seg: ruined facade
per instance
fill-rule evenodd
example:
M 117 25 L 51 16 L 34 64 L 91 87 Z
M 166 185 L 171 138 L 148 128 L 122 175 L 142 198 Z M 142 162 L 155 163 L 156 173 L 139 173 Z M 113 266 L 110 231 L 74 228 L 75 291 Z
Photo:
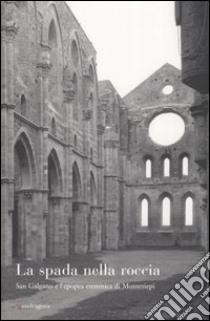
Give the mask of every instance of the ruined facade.
M 203 199 L 206 194 L 204 190 L 199 184 L 200 179 L 198 171 L 198 166 L 195 161 L 195 148 L 194 139 L 195 124 L 190 112 L 194 99 L 194 90 L 182 84 L 180 71 L 167 63 L 123 99 L 128 107 L 129 127 L 129 143 L 128 154 L 131 167 L 130 174 L 126 181 L 129 188 L 129 196 L 131 221 L 132 225 L 130 229 L 132 243 L 137 245 L 152 246 L 195 246 L 201 244 L 202 226 L 205 214 L 202 210 Z M 174 115 L 179 122 L 179 117 L 184 120 L 184 132 L 178 141 L 165 146 L 157 142 L 150 135 L 150 124 L 157 119 L 159 115 Z M 192 221 L 188 222 L 188 215 L 193 216 Z
M 180 83 L 180 72 L 169 65 L 165 66 L 138 88 L 122 99 L 109 81 L 98 82 L 96 67 L 96 51 L 69 8 L 64 1 L 1 1 L 1 40 L 2 53 L 1 68 L 1 134 L 2 138 L 1 157 L 1 189 L 2 263 L 6 265 L 11 263 L 13 257 L 39 259 L 51 256 L 67 256 L 71 253 L 97 252 L 103 250 L 115 250 L 127 246 L 166 245 L 200 245 L 203 233 L 201 201 L 204 191 L 197 170 L 195 159 L 195 146 L 192 134 L 195 128 L 189 110 L 193 105 L 192 96 L 194 91 Z M 156 114 L 171 111 L 181 115 L 185 123 L 185 134 L 179 142 L 169 148 L 164 148 L 155 145 L 148 136 L 148 125 Z M 161 228 L 161 203 L 165 196 L 171 203 L 170 224 Z M 185 226 L 183 205 L 187 197 L 191 199 L 193 220 L 189 227 Z M 162 178 L 163 156 L 171 160 L 171 169 L 169 177 Z M 180 163 L 184 157 L 189 161 L 189 175 L 182 176 L 180 172 Z M 154 166 L 154 171 L 150 178 L 145 178 L 145 165 L 147 158 Z M 161 91 L 167 82 L 173 85 L 175 91 L 166 97 Z M 141 205 L 143 201 L 148 204 L 143 227 L 141 226 L 142 218 Z

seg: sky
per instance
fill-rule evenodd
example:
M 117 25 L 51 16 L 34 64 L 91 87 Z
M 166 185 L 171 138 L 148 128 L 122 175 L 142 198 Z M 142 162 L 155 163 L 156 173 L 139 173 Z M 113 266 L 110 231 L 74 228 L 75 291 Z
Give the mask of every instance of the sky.
M 181 63 L 179 44 L 179 31 L 175 24 L 174 13 L 174 1 L 66 1 L 95 48 L 97 52 L 97 71 L 99 80 L 110 80 L 118 92 L 123 97 L 151 75 L 154 72 L 167 62 L 175 66 L 180 69 Z

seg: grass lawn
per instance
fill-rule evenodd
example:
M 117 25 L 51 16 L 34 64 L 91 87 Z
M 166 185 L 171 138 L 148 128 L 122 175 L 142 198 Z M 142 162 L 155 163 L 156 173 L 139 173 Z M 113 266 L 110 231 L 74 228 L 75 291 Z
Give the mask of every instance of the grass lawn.
M 74 267 L 77 267 L 78 273 L 81 274 L 85 266 L 89 266 L 90 268 L 97 267 L 100 262 L 97 260 L 97 256 L 93 254 L 85 255 L 73 255 L 67 258 L 58 258 L 46 259 L 40 262 L 30 261 L 20 261 L 14 262 L 14 264 L 8 267 L 2 268 L 1 273 L 1 301 L 17 299 L 24 296 L 25 297 L 35 294 L 38 290 L 25 289 L 23 290 L 16 289 L 16 283 L 28 284 L 29 283 L 41 283 L 45 285 L 49 284 L 56 284 L 51 280 L 45 280 L 45 278 L 38 275 L 39 267 L 57 268 L 55 267 L 64 268 L 68 262 Z M 21 276 L 17 276 L 17 263 L 21 263 L 22 269 L 33 268 L 34 272 L 34 276 L 26 276 L 28 277 Z

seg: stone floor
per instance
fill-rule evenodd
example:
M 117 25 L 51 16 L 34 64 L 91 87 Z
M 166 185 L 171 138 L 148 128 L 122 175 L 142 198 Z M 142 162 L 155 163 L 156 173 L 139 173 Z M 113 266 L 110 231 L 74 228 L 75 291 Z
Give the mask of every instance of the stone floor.
M 165 280 L 175 275 L 187 273 L 194 264 L 202 257 L 202 253 L 198 251 L 158 250 L 135 250 L 131 251 L 106 252 L 99 255 L 97 259 L 98 259 L 114 268 L 116 272 L 121 270 L 122 267 L 142 268 L 147 267 L 152 263 L 152 266 L 160 269 L 160 276 L 145 277 L 143 276 L 121 276 L 119 272 L 114 276 L 107 277 L 103 276 L 91 276 L 87 277 L 79 275 L 80 276 L 58 278 L 54 279 L 58 284 L 69 285 L 97 285 L 106 284 L 114 287 L 116 284 L 124 282 L 143 281 L 146 283 L 148 281 Z M 100 294 L 106 290 L 100 289 L 83 289 L 75 291 L 73 289 L 68 291 L 54 288 L 55 289 L 40 291 L 30 297 L 22 297 L 22 299 L 5 301 L 2 304 L 2 320 L 38 320 L 44 317 L 50 317 L 67 308 L 71 308 L 85 300 Z M 38 310 L 33 308 L 27 309 L 19 309 L 17 303 L 24 305 L 41 305 L 50 305 L 49 309 L 44 309 Z

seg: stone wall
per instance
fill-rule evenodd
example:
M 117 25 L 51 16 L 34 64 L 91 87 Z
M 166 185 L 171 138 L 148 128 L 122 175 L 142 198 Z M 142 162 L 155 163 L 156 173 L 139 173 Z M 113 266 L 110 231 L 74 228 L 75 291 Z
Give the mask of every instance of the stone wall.
M 2 148 L 3 152 L 2 173 L 2 244 L 3 264 L 11 263 L 12 256 L 29 257 L 36 259 L 40 259 L 48 255 L 52 256 L 67 255 L 72 252 L 83 253 L 90 251 L 99 251 L 101 247 L 101 228 L 97 229 L 97 237 L 95 236 L 96 224 L 101 225 L 103 205 L 103 182 L 101 148 L 99 144 L 101 137 L 98 133 L 98 126 L 100 122 L 96 65 L 96 53 L 94 48 L 71 11 L 64 1 L 24 1 L 12 2 L 2 1 L 1 5 L 2 9 L 2 35 L 1 42 L 3 50 L 2 61 L 3 70 L 2 75 L 2 126 L 1 130 L 4 141 Z M 95 194 L 95 203 L 91 204 L 91 176 L 96 184 Z M 74 191 L 78 187 L 79 195 L 75 198 Z M 76 166 L 77 172 L 74 180 L 74 170 Z M 15 168 L 13 163 L 14 157 L 17 162 Z M 14 251 L 14 244 L 16 240 L 18 244 Z M 18 223 L 17 232 L 14 223 Z M 28 183 L 23 185 L 24 179 Z
M 130 244 L 145 246 L 190 246 L 201 245 L 202 236 L 203 230 L 202 223 L 204 212 L 202 208 L 202 204 L 206 194 L 205 189 L 200 186 L 201 180 L 199 173 L 199 167 L 196 162 L 196 138 L 196 126 L 191 114 L 190 110 L 194 103 L 194 91 L 188 87 L 182 84 L 180 71 L 169 64 L 166 64 L 124 98 L 128 106 L 129 128 L 129 138 L 128 157 L 131 167 L 129 174 L 126 178 L 126 182 L 129 189 L 130 205 L 129 209 L 130 213 L 131 226 L 130 231 Z M 185 131 L 181 139 L 169 146 L 162 146 L 154 142 L 150 136 L 149 127 L 152 120 L 159 115 L 169 113 L 169 111 L 178 115 L 184 120 L 185 126 Z M 171 224 L 167 228 L 162 226 L 161 222 L 162 216 L 162 200 L 165 195 L 171 199 Z M 194 203 L 194 223 L 192 227 L 185 226 L 185 198 L 190 194 Z M 149 226 L 145 228 L 138 227 L 141 214 L 141 200 L 146 197 L 148 199 L 149 205 Z M 182 158 L 186 155 L 189 161 L 189 171 L 188 175 L 182 175 Z M 168 158 L 170 162 L 170 172 L 168 177 L 164 177 L 164 158 Z M 151 178 L 146 176 L 146 162 L 149 158 L 152 168 Z M 171 86 L 170 93 L 164 94 L 164 90 L 165 86 Z

